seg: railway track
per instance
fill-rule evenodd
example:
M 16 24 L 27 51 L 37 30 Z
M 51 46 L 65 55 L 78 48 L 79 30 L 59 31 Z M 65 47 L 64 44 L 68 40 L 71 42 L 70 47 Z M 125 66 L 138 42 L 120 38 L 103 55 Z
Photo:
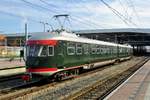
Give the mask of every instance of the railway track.
M 149 58 L 147 58 L 143 60 L 142 61 L 135 65 L 131 68 L 125 71 L 124 72 L 117 75 L 113 75 L 112 73 L 111 77 L 106 77 L 102 80 L 97 82 L 93 85 L 89 87 L 85 88 L 84 89 L 84 90 L 77 92 L 79 93 L 74 94 L 74 96 L 69 97 L 69 99 L 76 100 L 102 100 L 115 89 L 120 85 L 128 78 L 137 70 L 149 60 Z
M 9 71 L 13 71 L 17 69 L 21 69 L 25 67 L 21 66 L 20 67 L 6 68 L 0 69 L 0 73 L 3 72 L 1 73 L 5 73 L 5 75 L 0 76 L 0 96 L 1 96 L 6 93 L 13 90 L 14 89 L 16 89 L 22 87 L 28 86 L 30 84 L 35 82 L 36 81 L 32 82 L 28 83 L 29 84 L 24 83 L 21 77 L 23 77 L 21 76 L 25 74 L 23 72 L 19 73 L 16 72 L 15 74 L 9 74 Z
M 70 79 L 57 82 L 46 81 L 43 79 L 44 80 L 40 79 L 42 80 L 36 80 L 32 82 L 26 83 L 28 84 L 22 83 L 20 85 L 12 86 L 8 88 L 2 89 L 0 91 L 0 98 L 1 98 L 0 100 L 3 100 L 17 98 L 19 96 L 29 94 L 34 92 L 39 91 L 42 89 L 44 89 L 48 87 L 57 86 L 55 85 L 60 84 L 71 80 L 72 79 L 74 78 L 70 78 Z M 100 71 L 108 67 L 108 65 L 107 66 L 104 66 L 100 68 L 96 68 L 92 70 L 88 71 L 85 71 L 81 73 L 78 77 L 86 76 L 87 75 L 91 73 L 96 73 L 94 72 Z M 16 90 L 19 91 L 24 91 L 22 92 L 16 92 Z M 8 79 L 10 78 L 6 79 L 6 81 L 9 80 L 7 81 L 11 81 Z M 109 65 L 110 67 L 112 64 Z M 6 82 L 9 83 L 11 82 Z M 52 83 L 47 83 L 50 82 Z M 1 87 L 1 83 L 0 85 Z M 17 77 L 16 78 L 17 80 Z M 13 78 L 12 79 L 13 81 Z M 38 87 L 39 86 L 41 87 Z M 28 89 L 25 89 L 26 88 Z M 3 95 L 5 96 L 2 96 Z
M 0 92 L 5 91 L 3 90 L 8 90 L 16 86 L 16 84 L 22 84 L 21 76 L 24 74 L 23 71 L 24 70 L 25 72 L 25 67 L 22 66 L 18 67 L 6 68 L 0 69 Z
M 11 80 L 17 79 L 21 77 L 21 75 L 24 75 L 22 74 L 15 74 L 17 75 L 6 76 L 0 77 L 0 83 Z
M 31 82 L 25 83 L 22 81 L 21 77 L 15 77 L 9 80 L 6 80 L 0 83 L 0 96 L 1 96 L 10 92 L 12 92 L 19 89 L 19 88 L 23 88 L 28 87 L 34 84 L 39 81 L 38 79 Z
M 104 80 L 107 77 L 105 77 L 97 76 L 97 73 L 98 75 L 100 71 L 104 71 L 103 70 L 108 68 L 112 66 L 107 66 L 105 67 L 100 68 L 96 70 L 95 70 L 85 73 L 82 74 L 78 76 L 80 78 L 71 79 L 59 82 L 55 82 L 49 83 L 49 84 L 45 82 L 45 84 L 42 80 L 41 82 L 39 81 L 36 85 L 36 81 L 34 84 L 34 82 L 30 84 L 30 83 L 26 85 L 17 87 L 14 88 L 9 90 L 10 91 L 5 91 L 1 93 L 0 94 L 0 98 L 4 100 L 19 98 L 23 98 L 24 99 L 29 97 L 30 98 L 36 99 L 39 98 L 48 97 L 43 95 L 41 94 L 44 93 L 46 94 L 45 90 L 48 91 L 52 91 L 48 93 L 52 94 L 54 94 L 50 96 L 49 99 L 57 99 L 57 98 L 61 99 L 70 98 L 70 93 L 74 95 L 74 93 L 71 93 L 71 91 L 78 90 L 77 88 L 85 86 L 84 84 L 88 84 L 86 83 L 89 82 L 92 84 L 98 79 Z M 92 76 L 96 76 L 97 77 L 89 78 L 91 77 L 87 76 L 91 74 L 96 74 Z M 86 75 L 87 79 L 91 79 L 87 81 L 86 79 L 85 79 L 81 77 L 85 77 Z M 113 72 L 111 76 L 115 76 L 113 74 Z M 72 87 L 69 86 L 74 86 Z M 104 82 L 106 81 L 102 81 Z M 109 78 L 109 75 L 108 76 Z M 43 91 L 45 92 L 42 92 Z

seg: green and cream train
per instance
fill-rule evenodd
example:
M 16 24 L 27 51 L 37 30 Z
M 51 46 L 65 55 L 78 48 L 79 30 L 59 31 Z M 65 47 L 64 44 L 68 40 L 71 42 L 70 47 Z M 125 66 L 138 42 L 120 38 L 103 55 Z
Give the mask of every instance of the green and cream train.
M 130 46 L 106 42 L 90 39 L 80 37 L 75 35 L 76 34 L 69 33 L 65 31 L 60 31 L 60 32 L 41 33 L 41 34 L 37 33 L 37 34 L 31 36 L 31 37 L 27 42 L 27 47 L 26 70 L 28 74 L 28 75 L 53 76 L 58 79 L 66 78 L 72 76 L 79 74 L 80 70 L 87 69 L 89 69 L 103 65 L 107 63 L 113 62 L 119 59 L 130 57 L 132 54 L 132 47 Z

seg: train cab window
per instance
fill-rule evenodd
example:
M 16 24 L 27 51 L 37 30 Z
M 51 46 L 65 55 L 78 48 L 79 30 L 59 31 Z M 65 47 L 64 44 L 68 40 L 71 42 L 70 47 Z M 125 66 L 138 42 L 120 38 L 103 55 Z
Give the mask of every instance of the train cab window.
M 39 55 L 40 47 L 40 46 L 35 45 L 37 46 L 33 45 L 31 46 L 27 46 L 27 56 L 31 57 L 35 57 Z
M 34 46 L 27 46 L 27 56 L 31 56 L 30 57 L 34 56 Z
M 40 56 L 47 56 L 48 52 L 47 53 L 47 49 L 48 51 L 47 46 L 42 46 L 42 50 Z
M 41 50 L 40 51 L 39 56 L 45 57 L 46 56 L 54 56 L 54 47 L 52 46 L 41 46 Z
M 80 44 L 76 44 L 76 53 L 77 55 L 81 55 L 82 53 L 82 45 Z
M 54 47 L 52 46 L 48 46 L 48 56 L 54 56 Z

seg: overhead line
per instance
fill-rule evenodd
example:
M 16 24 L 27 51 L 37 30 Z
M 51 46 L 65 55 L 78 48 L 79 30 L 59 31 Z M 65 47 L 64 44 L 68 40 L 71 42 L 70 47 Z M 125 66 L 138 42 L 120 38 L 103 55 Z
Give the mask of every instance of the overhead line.
M 125 15 L 128 19 L 128 14 L 129 16 L 127 9 L 126 10 L 125 5 L 120 1 L 122 0 L 118 0 L 120 4 L 123 8 L 123 10 L 124 10 L 126 15 Z
M 33 7 L 34 6 L 38 7 L 40 6 L 38 6 L 35 4 L 29 2 L 25 2 L 23 3 L 27 3 Z M 84 21 L 80 21 L 76 18 L 73 19 L 76 20 L 81 23 L 85 25 L 88 25 L 88 23 L 84 23 Z M 46 2 L 47 1 L 41 0 L 40 1 L 49 6 L 51 6 L 51 4 Z M 49 11 L 47 8 L 43 7 L 42 8 L 43 9 Z M 54 12 L 53 10 L 54 14 L 55 13 L 58 13 L 58 9 L 57 12 L 56 11 L 57 7 Z M 22 0 L 25 1 L 27 0 Z M 41 8 L 41 5 L 40 7 Z M 55 5 L 55 7 L 56 7 L 56 6 Z
M 2 13 L 8 15 L 12 17 L 12 16 L 17 18 L 24 19 L 24 17 L 23 16 L 10 13 L 2 11 L 0 11 L 0 13 Z M 38 23 L 39 23 L 40 25 L 41 21 L 38 21 L 34 19 L 28 18 L 26 19 L 29 20 L 33 22 Z M 50 24 L 46 23 L 47 26 L 48 24 L 51 28 Z
M 102 27 L 103 29 L 104 27 L 103 26 L 92 21 L 91 19 L 89 20 L 86 18 L 84 18 L 85 21 L 89 21 L 91 24 Z M 80 16 L 75 16 L 74 14 L 74 17 L 78 18 Z M 84 7 L 87 11 L 88 10 L 90 9 L 86 9 L 88 7 L 85 8 L 86 7 Z M 71 2 L 73 3 L 72 0 Z M 83 2 L 83 1 L 82 0 L 82 2 Z
M 30 2 L 25 0 L 20 0 L 23 2 L 27 4 L 29 4 L 27 5 L 34 8 L 35 7 L 46 10 L 53 13 L 58 13 L 54 11 L 45 7 L 39 6 L 41 5 L 34 4 Z
M 43 9 L 47 11 L 51 11 L 56 14 L 58 13 L 58 12 L 51 10 L 48 9 L 48 8 L 40 6 L 36 4 L 34 4 L 30 2 L 25 0 L 20 0 L 22 1 L 27 4 L 29 4 L 27 5 L 33 8 L 37 7 L 41 9 Z M 39 0 L 42 2 L 45 4 L 49 5 L 50 7 L 50 4 L 45 1 L 43 2 L 43 0 Z
M 130 23 L 134 25 L 137 26 L 136 24 L 134 23 L 133 22 L 127 19 L 119 12 L 116 9 L 113 8 L 103 0 L 100 0 L 105 6 L 107 6 L 112 12 L 120 18 L 125 24 L 129 25 L 129 23 Z M 128 23 L 128 22 L 130 22 Z M 98 0 L 99 1 L 99 0 Z
M 94 25 L 102 27 L 102 26 L 95 23 L 87 19 L 81 19 L 87 21 Z M 43 0 L 40 0 L 40 1 L 49 6 L 50 6 L 52 5 L 47 2 Z M 80 16 L 73 15 L 77 20 L 79 17 Z
M 73 17 L 69 17 L 73 20 L 75 20 L 87 26 L 90 26 L 91 28 L 91 24 L 90 23 L 86 23 L 83 21 L 82 21 L 79 19 Z M 95 28 L 97 28 L 96 26 Z
M 117 16 L 127 25 L 129 25 L 127 21 L 126 23 L 126 20 L 122 18 L 116 10 L 110 6 L 105 2 L 102 0 L 100 0 L 103 4 L 107 7 Z M 98 1 L 99 1 L 99 0 L 98 0 Z
M 49 9 L 45 7 L 39 6 L 40 5 L 34 4 L 30 2 L 25 0 L 22 0 L 24 2 L 25 1 L 25 3 L 27 3 L 30 4 L 31 6 L 36 6 L 36 7 L 39 7 L 45 10 L 49 11 Z M 81 19 L 90 22 L 91 24 L 102 27 L 101 25 L 99 25 L 91 21 L 86 19 Z M 43 0 L 39 0 L 45 4 L 46 4 L 50 6 L 49 3 L 46 2 L 46 1 L 43 2 Z M 76 17 L 76 19 L 81 18 L 79 16 L 76 16 L 74 15 L 74 17 Z M 52 10 L 50 10 L 53 11 L 53 13 L 56 13 L 55 11 Z M 58 13 L 58 12 L 57 12 Z M 87 23 L 86 23 L 87 24 Z
M 57 8 L 57 6 L 53 4 L 47 2 L 43 0 L 38 0 L 44 3 L 46 3 L 51 6 Z
M 10 13 L 6 12 L 0 10 L 0 14 L 1 13 L 11 16 L 23 19 L 25 18 L 23 16 Z M 39 22 L 33 19 L 29 18 L 26 19 L 33 21 L 34 22 L 40 23 Z
M 139 22 L 140 24 L 140 18 L 134 5 L 132 0 L 128 0 L 132 8 L 134 13 L 136 14 L 134 15 L 138 18 L 137 19 Z
M 103 26 L 94 22 L 91 21 L 91 19 L 89 20 L 88 19 L 84 18 L 84 20 L 86 20 L 86 21 L 90 21 L 90 23 L 97 26 L 100 26 L 100 27 L 104 28 Z M 85 5 L 85 7 L 84 7 L 85 9 L 90 11 L 90 9 Z M 84 1 L 83 0 L 80 0 L 80 2 L 84 3 Z M 75 16 L 77 18 L 78 16 Z M 71 1 L 72 2 L 72 1 Z M 86 8 L 85 7 L 86 7 Z M 87 8 L 87 9 L 86 8 Z

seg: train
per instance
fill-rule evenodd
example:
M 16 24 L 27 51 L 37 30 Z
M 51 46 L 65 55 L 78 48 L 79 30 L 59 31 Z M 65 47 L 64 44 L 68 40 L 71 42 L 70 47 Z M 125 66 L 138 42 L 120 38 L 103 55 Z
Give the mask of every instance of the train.
M 70 77 L 77 76 L 80 72 L 82 70 L 89 70 L 99 66 L 107 63 L 114 62 L 119 59 L 126 58 L 130 57 L 132 54 L 132 47 L 128 45 L 124 45 L 113 43 L 96 40 L 92 39 L 84 38 L 70 32 L 64 30 L 62 31 L 57 31 L 33 34 L 28 40 L 26 44 L 26 62 L 25 60 L 26 66 L 26 72 L 27 74 L 22 78 L 25 80 L 30 80 L 35 75 L 43 77 L 47 77 L 54 76 L 52 77 L 58 80 L 64 79 Z

